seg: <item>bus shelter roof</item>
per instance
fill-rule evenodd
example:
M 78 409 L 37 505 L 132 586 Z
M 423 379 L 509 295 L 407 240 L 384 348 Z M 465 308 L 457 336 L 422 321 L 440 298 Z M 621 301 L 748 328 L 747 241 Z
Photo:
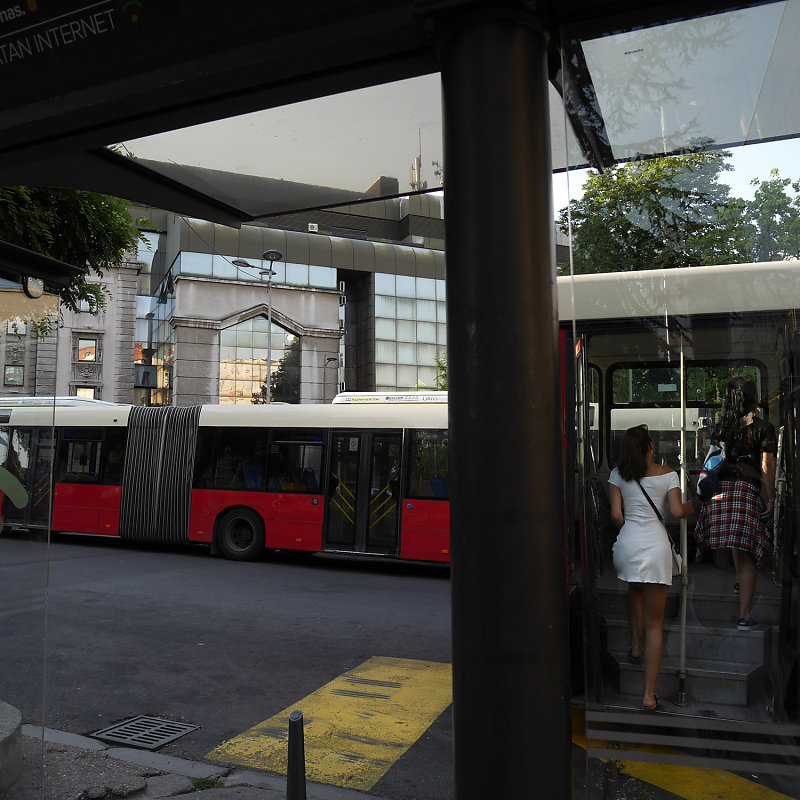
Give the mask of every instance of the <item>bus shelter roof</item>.
M 44 8 L 4 25 L 0 166 L 0 182 L 76 186 L 113 193 L 135 202 L 233 225 L 282 212 L 352 203 L 375 196 L 366 191 L 381 175 L 397 178 L 400 193 L 407 193 L 405 176 L 417 157 L 418 172 L 409 181 L 418 190 L 438 190 L 447 179 L 443 160 L 439 68 L 428 33 L 443 30 L 462 13 L 479 13 L 498 4 L 463 0 L 387 0 L 366 13 L 362 4 L 346 2 L 275 6 L 244 0 L 236 15 L 204 14 L 195 3 L 190 15 L 181 3 L 137 6 L 138 17 L 103 2 L 71 11 L 68 27 Z M 748 2 L 651 3 L 564 1 L 540 4 L 552 31 L 550 98 L 554 169 L 592 165 L 599 168 L 621 161 L 705 147 L 721 147 L 793 137 L 800 132 L 798 65 L 791 52 L 800 24 L 797 2 Z M 103 151 L 103 146 L 121 142 L 133 158 Z M 491 153 L 486 164 L 475 164 L 476 177 L 491 167 Z M 249 185 L 246 179 L 229 176 L 249 176 L 267 182 Z

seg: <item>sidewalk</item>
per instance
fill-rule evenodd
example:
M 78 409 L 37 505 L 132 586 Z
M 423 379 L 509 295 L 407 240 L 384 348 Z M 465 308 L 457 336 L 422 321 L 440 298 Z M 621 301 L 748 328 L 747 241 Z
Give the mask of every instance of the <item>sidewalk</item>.
M 252 770 L 231 769 L 202 762 L 189 761 L 138 749 L 108 746 L 95 739 L 44 728 L 23 724 L 21 742 L 23 765 L 22 775 L 8 792 L 7 800 L 110 800 L 114 798 L 152 800 L 180 795 L 182 800 L 286 800 L 286 777 Z M 308 800 L 379 800 L 373 796 L 359 792 L 321 784 L 308 783 L 306 789 Z M 208 786 L 217 781 L 220 787 L 200 790 L 192 779 L 204 781 Z

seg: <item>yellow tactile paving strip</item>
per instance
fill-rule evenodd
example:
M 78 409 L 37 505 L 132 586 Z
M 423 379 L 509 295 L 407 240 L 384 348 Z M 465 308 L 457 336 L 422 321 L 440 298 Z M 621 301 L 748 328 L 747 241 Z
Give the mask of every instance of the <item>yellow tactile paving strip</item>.
M 665 747 L 643 747 L 636 745 L 628 745 L 620 749 L 620 758 L 615 760 L 622 773 L 667 791 L 686 800 L 795 800 L 786 795 L 750 781 L 733 773 L 720 769 L 660 764 L 641 761 L 624 761 L 625 752 L 679 752 Z M 572 719 L 573 743 L 585 749 L 586 744 L 584 715 L 580 710 L 573 710 Z M 602 742 L 591 740 L 594 747 L 605 746 Z
M 287 768 L 288 718 L 293 710 L 303 711 L 306 772 L 308 780 L 363 791 L 371 789 L 403 754 L 408 750 L 452 702 L 452 677 L 450 664 L 396 658 L 374 657 L 327 684 L 290 707 L 219 746 L 206 755 L 207 759 L 286 774 Z

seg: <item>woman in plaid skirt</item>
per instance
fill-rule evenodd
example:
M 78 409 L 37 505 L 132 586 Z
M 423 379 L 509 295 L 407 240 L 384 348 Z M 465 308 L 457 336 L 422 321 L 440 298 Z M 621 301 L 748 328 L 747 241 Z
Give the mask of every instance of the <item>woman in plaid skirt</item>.
M 756 416 L 759 404 L 755 382 L 736 377 L 728 386 L 722 405 L 719 422 L 712 435 L 712 442 L 725 444 L 725 460 L 716 492 L 702 507 L 694 533 L 697 541 L 697 561 L 710 549 L 731 549 L 739 585 L 739 630 L 753 630 L 758 624 L 750 615 L 756 586 L 757 568 L 761 566 L 771 546 L 768 524 L 774 509 L 775 458 L 777 447 L 774 426 Z M 762 499 L 762 489 L 766 496 L 766 504 Z

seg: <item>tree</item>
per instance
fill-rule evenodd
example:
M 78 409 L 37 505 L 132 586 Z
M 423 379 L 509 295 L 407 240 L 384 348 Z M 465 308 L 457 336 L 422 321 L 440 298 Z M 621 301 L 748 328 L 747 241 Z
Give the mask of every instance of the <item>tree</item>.
M 293 337 L 286 347 L 284 356 L 280 361 L 276 370 L 271 373 L 270 380 L 272 385 L 271 402 L 300 403 L 301 344 L 299 337 Z M 261 385 L 259 391 L 252 394 L 252 404 L 266 404 L 268 387 L 266 379 Z
M 750 184 L 756 187 L 753 200 L 745 203 L 745 212 L 748 220 L 747 243 L 750 261 L 769 261 L 800 257 L 800 182 L 781 177 L 778 169 L 772 169 L 769 178 L 765 180 L 754 179 Z M 786 193 L 789 186 L 794 195 Z
M 447 352 L 437 352 L 435 356 L 435 360 L 437 368 L 436 386 L 436 390 L 443 391 L 447 391 L 448 387 L 448 377 Z
M 59 299 L 67 309 L 78 311 L 81 300 L 88 302 L 90 313 L 96 313 L 105 307 L 110 294 L 106 288 L 92 279 L 103 276 L 105 270 L 120 263 L 126 251 L 133 250 L 141 238 L 123 200 L 91 192 L 65 189 L 17 186 L 0 188 L 0 239 L 76 266 L 89 268 L 87 275 L 76 278 L 65 288 L 58 290 Z
M 622 271 L 638 269 L 667 268 L 747 261 L 747 241 L 750 230 L 742 214 L 744 201 L 729 196 L 730 188 L 719 181 L 723 172 L 732 168 L 725 160 L 731 154 L 727 151 L 705 151 L 699 150 L 679 155 L 633 162 L 608 168 L 603 173 L 591 172 L 585 184 L 583 198 L 573 201 L 560 213 L 559 224 L 566 233 L 571 216 L 574 268 L 576 273 Z

